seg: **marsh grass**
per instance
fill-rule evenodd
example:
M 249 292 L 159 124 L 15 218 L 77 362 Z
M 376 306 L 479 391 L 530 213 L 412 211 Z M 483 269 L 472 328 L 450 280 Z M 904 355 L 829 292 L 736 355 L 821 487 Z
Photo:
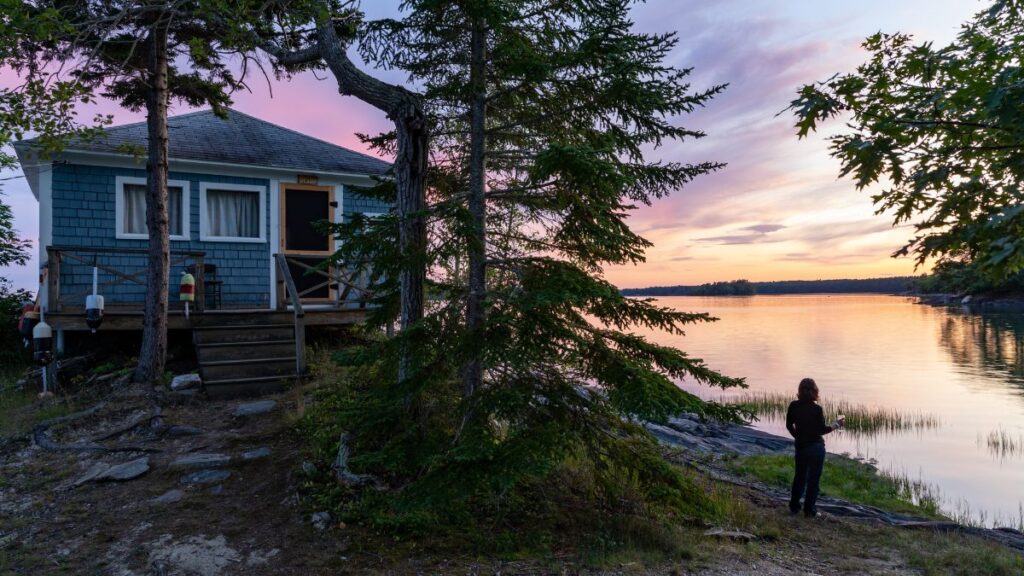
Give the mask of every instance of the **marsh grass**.
M 983 509 L 973 509 L 966 500 L 961 500 L 952 505 L 947 515 L 956 522 L 966 526 L 986 528 L 1009 528 L 1024 532 L 1024 503 L 1018 503 L 1018 510 L 1016 514 L 992 514 Z
M 829 422 L 841 414 L 845 416 L 845 431 L 862 436 L 871 436 L 912 431 L 919 432 L 938 428 L 942 424 L 937 416 L 921 412 L 912 413 L 890 408 L 871 406 L 843 400 L 826 399 L 820 402 Z M 756 417 L 778 422 L 785 420 L 787 410 L 793 398 L 786 394 L 764 392 L 744 394 L 738 397 L 724 399 L 725 402 L 740 406 L 752 412 Z
M 1024 435 L 1019 433 L 1016 435 L 1001 428 L 989 432 L 984 438 L 979 432 L 977 444 L 980 446 L 984 445 L 992 456 L 996 457 L 1000 460 L 1020 457 L 1024 456 Z

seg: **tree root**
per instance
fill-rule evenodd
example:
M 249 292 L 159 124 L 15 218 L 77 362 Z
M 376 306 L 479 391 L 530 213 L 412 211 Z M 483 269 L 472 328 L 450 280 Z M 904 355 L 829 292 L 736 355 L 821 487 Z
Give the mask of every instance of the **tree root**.
M 100 445 L 96 441 L 92 441 L 70 444 L 62 444 L 54 442 L 48 435 L 49 429 L 57 425 L 79 420 L 95 414 L 107 404 L 105 400 L 87 409 L 71 414 L 47 420 L 36 425 L 31 433 L 34 444 L 47 451 L 56 452 L 96 452 L 105 453 L 128 452 L 162 452 L 162 450 L 134 445 L 129 445 L 110 447 Z M 125 432 L 120 430 L 107 436 L 113 437 Z
M 346 485 L 353 487 L 360 487 L 368 485 L 372 485 L 376 490 L 383 490 L 387 487 L 384 482 L 375 476 L 368 474 L 356 474 L 349 469 L 348 462 L 350 455 L 350 450 L 348 445 L 351 440 L 351 433 L 344 432 L 340 435 L 338 452 L 335 461 L 331 467 L 336 479 Z

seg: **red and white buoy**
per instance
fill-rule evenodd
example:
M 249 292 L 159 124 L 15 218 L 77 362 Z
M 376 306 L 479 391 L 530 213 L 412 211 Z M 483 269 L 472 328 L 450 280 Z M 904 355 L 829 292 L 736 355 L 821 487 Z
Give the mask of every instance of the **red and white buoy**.
M 185 303 L 185 316 L 187 320 L 189 317 L 189 304 L 194 301 L 195 293 L 195 279 L 192 274 L 188 273 L 187 271 L 183 271 L 179 288 L 179 300 Z

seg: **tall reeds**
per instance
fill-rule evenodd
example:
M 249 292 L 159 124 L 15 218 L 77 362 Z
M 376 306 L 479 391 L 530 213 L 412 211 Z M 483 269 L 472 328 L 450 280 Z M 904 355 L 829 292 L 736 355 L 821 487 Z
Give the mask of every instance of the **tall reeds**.
M 829 422 L 841 414 L 845 416 L 845 430 L 858 434 L 865 435 L 889 434 L 910 431 L 920 431 L 938 428 L 941 423 L 937 416 L 921 412 L 907 412 L 892 408 L 870 406 L 853 402 L 843 399 L 835 400 L 826 398 L 820 402 Z M 771 421 L 784 421 L 792 397 L 785 394 L 766 392 L 745 394 L 738 397 L 725 399 L 726 402 L 738 405 L 750 411 L 758 417 Z
M 1024 434 L 1019 433 L 1015 435 L 1000 427 L 990 432 L 983 438 L 979 432 L 978 438 L 978 446 L 984 445 L 991 455 L 995 456 L 1001 460 L 1011 458 L 1024 456 Z

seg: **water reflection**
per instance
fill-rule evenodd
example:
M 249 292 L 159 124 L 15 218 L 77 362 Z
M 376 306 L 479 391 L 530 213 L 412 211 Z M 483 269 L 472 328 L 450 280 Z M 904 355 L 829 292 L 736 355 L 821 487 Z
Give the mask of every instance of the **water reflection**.
M 1024 390 L 1024 319 L 1021 315 L 999 314 L 974 314 L 958 311 L 951 311 L 940 325 L 940 342 L 950 355 L 953 362 L 974 374 L 981 372 L 1003 374 L 1007 383 Z
M 659 298 L 657 303 L 686 311 L 708 312 L 722 320 L 689 328 L 685 336 L 648 331 L 643 334 L 655 342 L 679 347 L 729 376 L 745 376 L 750 387 L 745 390 L 714 391 L 683 380 L 678 385 L 704 397 L 741 401 L 743 394 L 792 399 L 799 379 L 813 376 L 822 388 L 822 402 L 847 402 L 874 410 L 878 434 L 838 431 L 827 438 L 829 451 L 876 459 L 883 470 L 925 480 L 942 488 L 943 501 L 985 523 L 999 517 L 1018 518 L 1024 478 L 1024 314 L 966 314 L 956 310 L 914 304 L 913 298 L 863 295 L 805 295 L 740 298 L 685 297 Z M 773 418 L 767 405 L 764 418 L 754 426 L 776 434 L 787 435 L 780 418 Z M 918 421 L 926 424 L 905 426 L 897 423 Z

